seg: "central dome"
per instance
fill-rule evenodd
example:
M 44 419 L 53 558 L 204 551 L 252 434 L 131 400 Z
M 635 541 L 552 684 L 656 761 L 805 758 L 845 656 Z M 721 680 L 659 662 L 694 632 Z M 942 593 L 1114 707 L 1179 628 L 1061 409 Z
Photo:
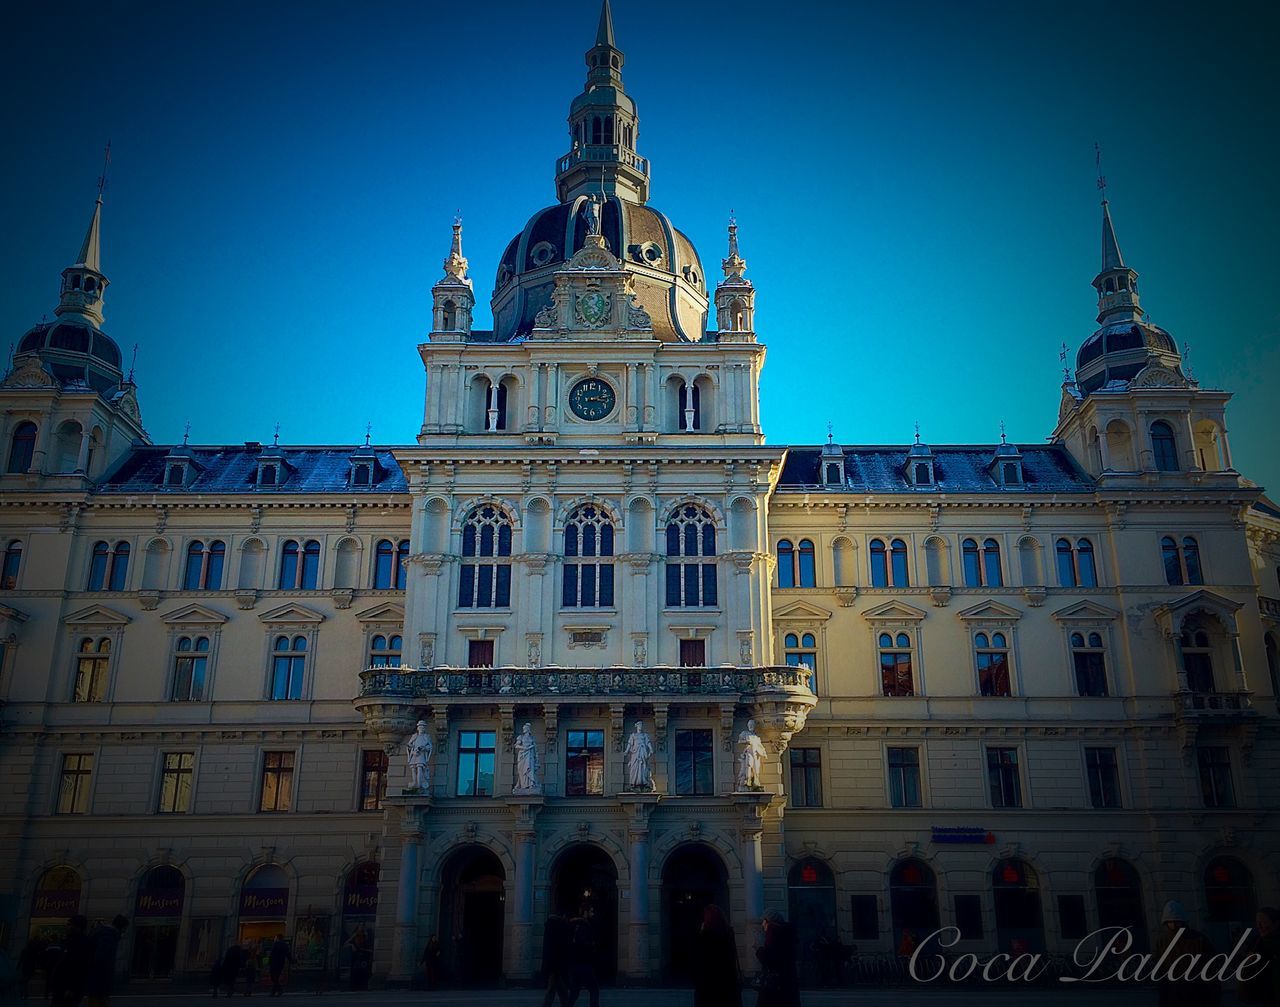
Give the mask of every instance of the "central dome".
M 655 336 L 663 341 L 698 341 L 706 329 L 708 300 L 701 262 L 691 241 L 663 214 L 652 207 L 611 195 L 605 197 L 601 215 L 601 232 L 610 250 L 633 276 L 636 301 L 651 315 Z M 584 246 L 588 225 L 581 210 L 589 197 L 580 195 L 536 212 L 507 246 L 499 264 L 492 300 L 496 340 L 505 341 L 529 334 L 539 309 L 551 303 L 555 273 Z

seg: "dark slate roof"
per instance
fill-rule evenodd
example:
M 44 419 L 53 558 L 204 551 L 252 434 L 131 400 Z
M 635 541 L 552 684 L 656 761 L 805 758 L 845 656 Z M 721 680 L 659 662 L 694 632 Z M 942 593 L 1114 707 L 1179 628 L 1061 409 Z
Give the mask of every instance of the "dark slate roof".
M 1268 498 L 1264 496 L 1261 497 L 1252 504 L 1252 508 L 1258 512 L 1273 518 L 1280 518 L 1280 510 L 1275 503 Z
M 171 494 L 252 492 L 264 495 L 299 493 L 408 493 L 407 481 L 389 448 L 372 448 L 376 470 L 372 487 L 350 485 L 351 458 L 370 449 L 349 447 L 296 447 L 264 448 L 260 445 L 237 446 L 137 447 L 96 488 L 99 493 L 167 493 Z M 190 457 L 195 465 L 195 478 L 185 486 L 164 486 L 165 459 L 172 452 Z M 264 453 L 284 456 L 286 476 L 280 485 L 258 489 L 256 485 L 258 458 Z
M 995 446 L 932 446 L 936 485 L 920 489 L 910 486 L 904 474 L 904 465 L 910 445 L 896 446 L 843 447 L 846 490 L 868 493 L 912 493 L 933 492 L 956 493 L 1084 493 L 1094 491 L 1094 480 L 1077 465 L 1065 448 L 1054 445 L 1021 446 L 1025 487 L 1001 487 L 991 476 L 988 467 L 995 454 Z M 779 490 L 820 485 L 821 447 L 798 446 L 790 448 L 779 483 Z

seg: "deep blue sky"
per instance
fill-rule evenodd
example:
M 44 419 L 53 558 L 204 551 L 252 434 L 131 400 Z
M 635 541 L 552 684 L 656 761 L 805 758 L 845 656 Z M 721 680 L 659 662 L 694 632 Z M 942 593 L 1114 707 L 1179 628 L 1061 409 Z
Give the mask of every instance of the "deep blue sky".
M 1191 367 L 1203 383 L 1235 392 L 1228 419 L 1237 467 L 1259 482 L 1280 488 L 1280 454 L 1274 447 L 1280 355 L 1278 147 L 1274 116 L 1280 85 L 1275 4 L 960 3 L 853 4 L 615 0 L 615 20 L 627 87 L 641 107 L 640 151 L 653 160 L 652 202 L 693 238 L 711 274 L 724 253 L 724 220 L 733 207 L 758 296 L 757 329 L 768 346 L 763 415 L 771 443 L 817 443 L 831 418 L 843 443 L 908 442 L 916 419 L 930 442 L 994 442 L 1003 418 L 1013 440 L 1036 443 L 1052 431 L 1060 397 L 1059 343 L 1075 348 L 1093 331 L 1100 228 L 1092 145 L 1101 142 L 1116 226 L 1153 320 L 1192 345 Z M 412 442 L 421 421 L 423 377 L 415 346 L 429 328 L 429 286 L 440 274 L 454 208 L 462 208 L 482 327 L 499 252 L 535 209 L 554 201 L 552 161 L 568 147 L 564 116 L 580 86 L 599 8 L 595 3 L 29 3 L 9 9 L 0 51 L 4 140 L 0 218 L 6 252 L 0 276 L 0 318 L 12 341 L 55 306 L 59 270 L 74 257 L 90 213 L 104 140 L 114 143 L 103 232 L 107 330 L 128 350 L 136 342 L 143 418 L 157 442 L 176 440 L 189 419 L 196 443 L 265 439 L 279 420 L 284 443 L 357 443 L 369 419 L 379 443 Z

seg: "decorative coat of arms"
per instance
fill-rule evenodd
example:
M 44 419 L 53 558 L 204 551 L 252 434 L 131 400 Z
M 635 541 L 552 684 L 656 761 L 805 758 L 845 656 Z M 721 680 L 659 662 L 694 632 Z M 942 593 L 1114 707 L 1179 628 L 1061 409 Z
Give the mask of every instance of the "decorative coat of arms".
M 584 293 L 578 294 L 575 301 L 576 312 L 580 321 L 589 326 L 596 327 L 605 323 L 609 317 L 611 305 L 611 295 L 599 290 L 590 290 Z

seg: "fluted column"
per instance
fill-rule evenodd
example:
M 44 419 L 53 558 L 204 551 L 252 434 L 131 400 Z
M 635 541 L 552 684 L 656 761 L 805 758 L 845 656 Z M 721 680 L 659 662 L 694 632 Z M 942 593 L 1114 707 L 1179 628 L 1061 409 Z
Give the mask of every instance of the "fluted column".
M 515 866 L 512 895 L 511 947 L 508 958 L 508 977 L 518 979 L 532 978 L 536 968 L 533 951 L 534 881 L 536 858 L 536 820 L 543 804 L 543 795 L 510 796 L 507 801 L 515 815 L 512 835 L 515 849 Z
M 627 946 L 627 974 L 629 979 L 647 979 L 651 976 L 649 875 L 650 853 L 649 819 L 660 798 L 657 792 L 628 792 L 618 796 L 629 815 L 628 827 L 629 849 L 629 912 Z
M 418 919 L 421 852 L 423 833 L 421 822 L 415 812 L 407 809 L 403 829 L 394 939 L 395 949 L 391 980 L 411 980 L 416 970 L 419 951 Z

